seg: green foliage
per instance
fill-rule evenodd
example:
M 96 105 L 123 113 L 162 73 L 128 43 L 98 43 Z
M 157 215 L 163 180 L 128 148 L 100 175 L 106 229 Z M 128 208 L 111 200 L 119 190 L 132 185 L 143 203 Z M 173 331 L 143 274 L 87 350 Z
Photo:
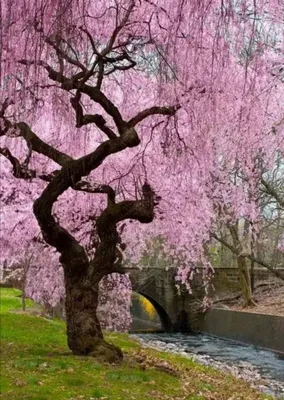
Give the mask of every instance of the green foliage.
M 220 266 L 220 256 L 219 251 L 220 247 L 219 245 L 215 245 L 211 244 L 208 248 L 209 257 L 210 261 L 214 268 Z

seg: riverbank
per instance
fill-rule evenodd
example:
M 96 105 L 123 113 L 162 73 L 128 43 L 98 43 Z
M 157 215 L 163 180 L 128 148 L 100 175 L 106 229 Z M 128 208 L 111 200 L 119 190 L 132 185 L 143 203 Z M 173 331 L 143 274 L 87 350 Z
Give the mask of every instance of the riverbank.
M 122 348 L 125 355 L 124 361 L 119 365 L 101 365 L 91 358 L 77 357 L 71 355 L 66 345 L 65 326 L 63 321 L 47 319 L 39 316 L 40 311 L 32 302 L 28 302 L 28 312 L 20 312 L 21 302 L 19 296 L 20 292 L 13 289 L 1 289 L 1 400 L 92 400 L 96 399 L 113 400 L 221 400 L 267 400 L 272 398 L 253 389 L 243 380 L 182 356 L 145 348 L 125 334 L 107 334 L 107 340 Z
M 209 366 L 233 375 L 237 378 L 247 381 L 251 387 L 267 394 L 272 394 L 275 398 L 284 399 L 284 361 L 271 352 L 245 345 L 246 344 L 236 343 L 205 335 L 201 335 L 163 334 L 152 334 L 142 335 L 136 334 L 131 336 L 138 341 L 145 347 L 182 355 L 203 365 Z M 276 379 L 272 379 L 274 375 Z

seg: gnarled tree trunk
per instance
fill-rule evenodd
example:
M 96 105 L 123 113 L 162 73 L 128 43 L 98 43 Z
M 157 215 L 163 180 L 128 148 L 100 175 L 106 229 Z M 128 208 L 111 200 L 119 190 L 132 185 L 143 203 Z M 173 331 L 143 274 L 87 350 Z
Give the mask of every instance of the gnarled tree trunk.
M 99 282 L 90 282 L 85 276 L 80 277 L 65 270 L 66 308 L 67 338 L 68 338 L 68 345 L 74 355 L 87 355 L 92 356 L 101 361 L 111 363 L 120 361 L 123 357 L 120 349 L 104 341 L 100 324 L 97 316 L 98 296 L 98 286 Z
M 142 186 L 143 196 L 141 200 L 115 202 L 115 192 L 109 187 L 99 187 L 93 191 L 104 192 L 108 193 L 108 203 L 106 208 L 96 220 L 96 229 L 99 239 L 94 258 L 90 261 L 85 250 L 74 237 L 57 222 L 52 214 L 52 207 L 59 194 L 65 190 L 66 181 L 70 178 L 65 174 L 71 171 L 78 173 L 78 167 L 73 170 L 71 165 L 70 170 L 62 168 L 61 172 L 56 176 L 43 192 L 40 198 L 34 202 L 34 212 L 41 228 L 44 239 L 61 253 L 60 260 L 64 270 L 66 298 L 65 302 L 68 342 L 68 346 L 75 355 L 87 355 L 92 356 L 101 361 L 113 363 L 122 360 L 122 353 L 120 349 L 104 341 L 102 332 L 97 315 L 97 311 L 100 280 L 105 276 L 112 273 L 124 273 L 117 246 L 119 241 L 119 236 L 117 230 L 117 224 L 126 219 L 135 219 L 142 223 L 148 223 L 152 221 L 154 216 L 155 194 L 147 183 Z

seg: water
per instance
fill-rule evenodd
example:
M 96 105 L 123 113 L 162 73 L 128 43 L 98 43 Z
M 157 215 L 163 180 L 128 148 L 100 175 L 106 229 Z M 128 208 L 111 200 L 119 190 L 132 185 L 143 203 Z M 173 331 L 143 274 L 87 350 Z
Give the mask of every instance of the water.
M 268 379 L 273 379 L 284 382 L 284 356 L 255 346 L 247 345 L 203 334 L 199 334 L 195 335 L 178 333 L 174 334 L 162 333 L 151 333 L 134 335 L 141 338 L 145 341 L 161 341 L 167 344 L 173 344 L 177 346 L 177 351 L 183 351 L 200 355 L 208 355 L 214 360 L 223 362 L 229 365 L 236 366 L 240 365 L 244 362 L 248 363 L 258 370 L 261 376 Z

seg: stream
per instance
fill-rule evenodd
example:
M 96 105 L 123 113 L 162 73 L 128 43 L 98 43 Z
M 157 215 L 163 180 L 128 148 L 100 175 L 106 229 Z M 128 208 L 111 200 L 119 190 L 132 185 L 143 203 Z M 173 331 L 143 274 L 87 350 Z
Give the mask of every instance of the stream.
M 216 368 L 232 374 L 239 378 L 245 379 L 252 386 L 264 393 L 272 395 L 276 398 L 284 399 L 284 354 L 281 355 L 261 348 L 203 334 L 198 334 L 194 335 L 177 333 L 173 334 L 165 333 L 132 334 L 132 336 L 140 341 L 143 345 L 161 350 L 177 353 L 190 357 L 203 364 L 212 366 Z

